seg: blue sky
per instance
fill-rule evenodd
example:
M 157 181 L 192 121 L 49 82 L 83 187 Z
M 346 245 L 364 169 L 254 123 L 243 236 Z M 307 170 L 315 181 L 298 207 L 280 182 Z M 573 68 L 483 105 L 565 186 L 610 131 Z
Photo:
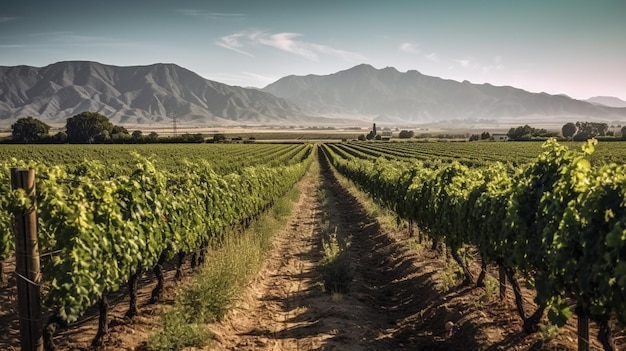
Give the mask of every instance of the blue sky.
M 170 1 L 154 0 L 64 1 L 0 0 L 0 66 L 13 66 L 22 64 L 41 67 L 55 62 L 69 60 L 87 60 L 121 66 L 150 64 L 160 62 L 174 63 L 191 70 L 208 79 L 232 85 L 262 87 L 286 75 L 330 74 L 365 62 L 379 68 L 391 66 L 401 71 L 417 70 L 424 74 L 455 80 L 516 86 L 533 92 L 564 93 L 580 99 L 598 95 L 610 95 L 626 100 L 626 0 L 548 0 L 440 1 L 402 0 L 374 1 L 320 0 L 210 1 L 188 0 Z

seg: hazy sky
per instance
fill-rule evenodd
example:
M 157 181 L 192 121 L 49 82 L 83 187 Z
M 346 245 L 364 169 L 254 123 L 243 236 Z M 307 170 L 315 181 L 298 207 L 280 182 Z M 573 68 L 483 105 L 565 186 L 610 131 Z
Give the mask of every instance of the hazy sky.
M 361 0 L 240 0 L 120 1 L 65 1 L 0 0 L 0 66 L 28 65 L 41 67 L 55 62 L 69 60 L 89 60 L 118 66 L 145 65 L 159 62 L 174 63 L 191 70 L 206 78 L 231 85 L 262 87 L 286 75 L 330 74 L 365 62 L 379 69 L 390 65 L 401 71 L 417 70 L 424 74 L 462 81 L 516 86 L 533 92 L 564 93 L 581 100 L 596 95 L 611 95 L 626 100 L 626 0 L 496 0 L 492 1 L 400 0 L 375 1 Z

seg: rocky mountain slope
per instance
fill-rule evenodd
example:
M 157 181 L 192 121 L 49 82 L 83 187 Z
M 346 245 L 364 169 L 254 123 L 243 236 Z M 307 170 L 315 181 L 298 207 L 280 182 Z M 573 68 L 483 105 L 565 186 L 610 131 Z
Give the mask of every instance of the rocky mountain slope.
M 51 124 L 64 124 L 67 118 L 85 111 L 98 112 L 110 118 L 113 123 L 131 125 L 170 125 L 174 116 L 180 124 L 200 126 L 269 125 L 326 125 L 359 124 L 374 121 L 399 125 L 446 121 L 479 120 L 525 124 L 540 121 L 558 123 L 582 120 L 587 121 L 619 121 L 626 118 L 626 107 L 612 107 L 597 101 L 592 102 L 576 100 L 564 95 L 534 93 L 511 87 L 455 81 L 424 75 L 416 71 L 400 72 L 390 67 L 379 69 L 364 64 L 329 75 L 286 76 L 260 90 L 231 86 L 208 80 L 188 70 L 173 64 L 120 67 L 85 61 L 70 61 L 57 63 L 41 68 L 26 66 L 0 67 L 0 125 L 7 126 L 20 117 L 32 116 Z
M 201 125 L 274 124 L 286 124 L 310 121 L 309 117 L 302 113 L 299 108 L 283 99 L 262 91 L 231 86 L 205 79 L 190 71 L 173 64 L 157 64 L 145 66 L 118 67 L 93 62 L 58 62 L 42 68 L 26 66 L 0 67 L 0 121 L 9 122 L 19 117 L 32 116 L 49 123 L 65 123 L 66 118 L 85 111 L 98 112 L 110 118 L 112 122 L 119 124 L 171 123 L 174 116 L 182 123 Z
M 595 105 L 588 102 L 573 99 L 563 95 L 552 95 L 544 93 L 534 93 L 507 86 L 495 86 L 488 84 L 473 84 L 467 81 L 460 82 L 424 75 L 414 70 L 403 73 L 391 67 L 377 69 L 369 65 L 362 64 L 347 70 L 328 75 L 287 76 L 267 86 L 262 90 L 291 101 L 309 113 L 347 115 L 359 115 L 388 120 L 398 120 L 421 123 L 445 120 L 486 119 L 496 120 L 509 119 L 519 119 L 520 123 L 529 118 L 542 118 L 567 121 L 586 120 L 613 120 L 626 118 L 626 109 Z

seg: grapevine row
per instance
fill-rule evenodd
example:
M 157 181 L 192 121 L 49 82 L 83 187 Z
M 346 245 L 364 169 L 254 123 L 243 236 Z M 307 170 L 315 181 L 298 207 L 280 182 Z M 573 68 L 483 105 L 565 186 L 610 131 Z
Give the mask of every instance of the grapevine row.
M 308 154 L 303 154 L 300 149 L 291 155 L 302 157 L 299 163 L 275 167 L 261 166 L 243 168 L 236 172 L 221 176 L 214 172 L 207 162 L 185 163 L 185 168 L 175 173 L 161 170 L 156 161 L 135 155 L 136 160 L 131 169 L 117 169 L 113 178 L 105 177 L 105 166 L 95 160 L 71 170 L 63 166 L 41 167 L 16 161 L 0 164 L 0 189 L 5 196 L 0 196 L 0 260 L 5 259 L 13 249 L 11 214 L 16 208 L 28 206 L 29 201 L 24 191 L 11 191 L 8 171 L 10 167 L 29 167 L 37 169 L 37 209 L 40 251 L 51 254 L 42 257 L 42 272 L 44 284 L 43 303 L 54 311 L 53 319 L 66 323 L 74 322 L 90 307 L 143 271 L 158 266 L 178 253 L 192 253 L 223 237 L 227 230 L 250 220 L 269 206 L 300 179 L 312 160 L 311 149 L 308 145 Z
M 501 163 L 494 163 L 485 168 L 471 169 L 457 162 L 437 168 L 426 167 L 420 161 L 406 162 L 381 158 L 375 161 L 346 156 L 345 152 L 337 153 L 334 145 L 325 145 L 324 150 L 337 170 L 369 192 L 378 202 L 395 211 L 399 217 L 413 221 L 435 240 L 445 242 L 465 271 L 466 283 L 474 281 L 471 273 L 458 257 L 458 250 L 464 245 L 473 245 L 478 248 L 484 263 L 493 263 L 504 267 L 512 283 L 516 282 L 514 274 L 519 273 L 535 285 L 539 309 L 529 317 L 518 299 L 518 310 L 525 321 L 525 329 L 531 332 L 546 308 L 552 322 L 562 326 L 571 314 L 568 301 L 574 301 L 578 317 L 589 317 L 600 325 L 599 339 L 606 349 L 613 349 L 608 321 L 614 315 L 622 323 L 626 323 L 626 166 L 615 163 L 593 168 L 589 160 L 596 142 L 588 142 L 581 152 L 570 150 L 551 139 L 544 144 L 542 153 L 534 160 L 511 175 Z

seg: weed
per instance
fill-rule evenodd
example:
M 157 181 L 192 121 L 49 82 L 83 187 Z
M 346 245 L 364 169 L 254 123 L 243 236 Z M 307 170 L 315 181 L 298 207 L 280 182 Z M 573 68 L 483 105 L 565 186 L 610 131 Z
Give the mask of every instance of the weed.
M 161 320 L 163 324 L 163 332 L 151 334 L 148 339 L 147 344 L 149 350 L 158 351 L 182 350 L 183 348 L 192 346 L 201 347 L 210 343 L 212 335 L 205 325 L 200 323 L 187 323 L 185 314 L 175 308 L 165 311 L 161 316 Z
M 330 233 L 326 232 L 322 241 L 324 252 L 324 256 L 320 263 L 320 270 L 324 284 L 325 291 L 333 293 L 339 293 L 343 294 L 348 293 L 352 279 L 352 274 L 350 268 L 350 258 L 347 249 L 347 244 L 343 248 L 340 244 L 337 237 L 337 229 L 335 226 L 335 231 Z
M 499 281 L 495 278 L 489 275 L 487 275 L 484 281 L 485 285 L 484 289 L 485 289 L 483 296 L 486 301 L 489 301 L 499 290 Z
M 439 278 L 440 276 L 438 287 L 441 292 L 445 293 L 449 291 L 460 283 L 461 278 L 463 274 L 461 267 L 453 260 L 446 260 L 444 264 L 444 268 L 439 272 Z
M 542 340 L 547 343 L 548 342 L 552 341 L 557 336 L 559 331 L 559 327 L 550 323 L 546 324 L 539 324 L 539 329 Z

